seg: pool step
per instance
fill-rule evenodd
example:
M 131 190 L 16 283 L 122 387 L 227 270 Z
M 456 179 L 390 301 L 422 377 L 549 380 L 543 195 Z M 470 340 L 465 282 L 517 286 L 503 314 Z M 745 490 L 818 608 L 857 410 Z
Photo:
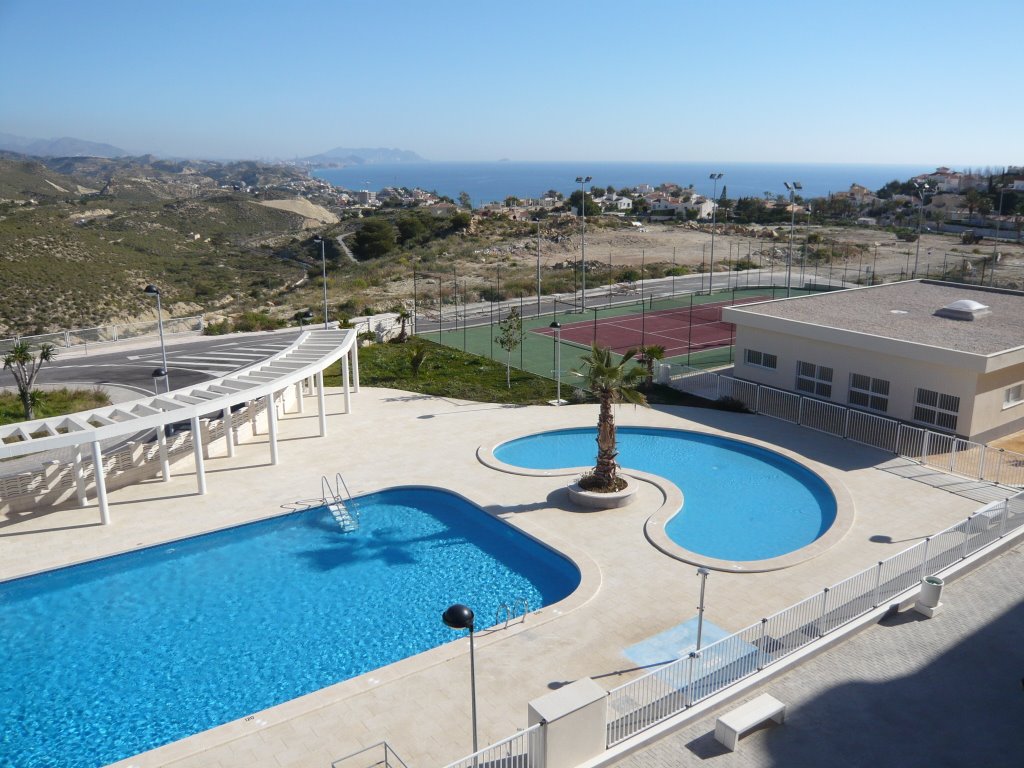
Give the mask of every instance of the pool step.
M 328 503 L 328 510 L 343 532 L 351 532 L 358 529 L 358 522 L 352 515 L 344 503 L 339 499 Z
M 334 488 L 326 476 L 322 477 L 323 502 L 338 525 L 341 531 L 346 533 L 356 531 L 359 526 L 359 514 L 356 508 L 341 474 L 337 473 Z M 341 497 L 343 488 L 346 498 Z

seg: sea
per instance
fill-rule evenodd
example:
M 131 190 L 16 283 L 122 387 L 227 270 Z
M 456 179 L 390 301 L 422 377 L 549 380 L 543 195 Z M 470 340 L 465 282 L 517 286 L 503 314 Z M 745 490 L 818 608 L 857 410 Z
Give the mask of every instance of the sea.
M 725 186 L 729 198 L 788 195 L 784 182 L 801 182 L 803 189 L 799 194 L 806 198 L 827 196 L 831 193 L 846 192 L 854 182 L 875 191 L 894 179 L 904 181 L 919 174 L 933 171 L 934 167 L 909 165 L 665 162 L 550 162 L 495 161 L 491 162 L 438 162 L 374 164 L 315 170 L 312 175 L 343 189 L 378 191 L 386 187 L 418 188 L 458 200 L 460 193 L 466 192 L 474 206 L 503 201 L 508 197 L 539 198 L 552 189 L 567 196 L 580 187 L 576 177 L 593 177 L 585 186 L 613 187 L 617 190 L 642 184 L 654 186 L 667 182 L 686 188 L 691 185 L 698 194 L 720 196 Z M 713 173 L 724 174 L 717 184 L 708 177 Z

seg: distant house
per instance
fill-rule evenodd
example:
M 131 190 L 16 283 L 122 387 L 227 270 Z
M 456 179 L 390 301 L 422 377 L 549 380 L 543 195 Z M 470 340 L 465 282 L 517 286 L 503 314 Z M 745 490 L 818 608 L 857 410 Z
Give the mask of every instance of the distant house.
M 620 211 L 630 210 L 633 206 L 633 202 L 631 198 L 624 196 L 618 195 L 614 193 L 608 193 L 603 196 L 594 198 L 594 202 L 606 209 L 610 209 Z
M 951 171 L 949 168 L 941 167 L 931 174 L 925 174 L 915 177 L 914 181 L 928 184 L 934 189 L 939 192 L 952 193 L 959 193 L 964 183 L 965 176 L 958 172 Z
M 871 205 L 878 199 L 874 192 L 860 185 L 853 183 L 846 195 L 850 201 L 859 207 Z
M 736 324 L 736 377 L 984 443 L 1024 428 L 1024 292 L 919 280 L 914 280 L 725 308 L 722 319 Z

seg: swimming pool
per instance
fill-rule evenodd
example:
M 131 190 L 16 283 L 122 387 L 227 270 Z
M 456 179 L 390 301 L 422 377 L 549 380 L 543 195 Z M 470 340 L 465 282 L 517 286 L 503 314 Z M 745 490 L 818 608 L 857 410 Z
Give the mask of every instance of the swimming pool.
M 297 697 L 464 636 L 443 626 L 440 616 L 448 605 L 462 601 L 475 610 L 480 628 L 489 625 L 502 604 L 525 598 L 533 610 L 568 596 L 579 583 L 579 572 L 569 561 L 452 493 L 428 488 L 397 488 L 358 498 L 359 530 L 344 534 L 324 508 L 317 508 L 0 584 L 0 765 L 81 768 L 104 765 Z
M 741 441 L 697 432 L 659 428 L 621 427 L 617 429 L 619 453 L 617 461 L 623 467 L 636 469 L 666 478 L 679 487 L 684 495 L 684 507 L 665 524 L 665 533 L 674 542 L 689 552 L 724 561 L 744 562 L 766 560 L 791 553 L 819 539 L 836 520 L 836 499 L 829 487 L 817 474 L 779 454 Z M 593 465 L 596 453 L 596 428 L 580 428 L 545 432 L 513 440 L 497 446 L 492 453 L 500 462 L 530 469 L 552 469 Z

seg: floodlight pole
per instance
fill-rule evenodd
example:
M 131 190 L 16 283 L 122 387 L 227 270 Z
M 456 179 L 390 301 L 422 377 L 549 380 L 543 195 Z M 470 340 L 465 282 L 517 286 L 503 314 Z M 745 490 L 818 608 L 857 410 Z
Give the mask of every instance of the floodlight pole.
M 786 293 L 787 299 L 791 294 L 791 272 L 793 257 L 793 244 L 795 221 L 795 190 L 802 190 L 802 184 L 798 180 L 793 182 L 784 182 L 786 189 L 790 192 L 791 222 L 791 227 L 789 243 L 789 255 L 787 261 L 786 284 Z
M 925 203 L 924 198 L 924 193 L 930 190 L 927 184 L 919 184 L 915 181 L 914 185 L 917 189 L 920 201 L 918 228 L 915 252 L 914 267 L 913 271 L 911 275 L 911 279 L 916 278 L 916 274 L 918 267 L 919 254 L 922 229 L 923 211 Z
M 556 398 L 555 405 L 560 407 L 561 403 L 560 389 L 561 383 L 560 378 L 561 374 L 560 367 L 560 332 L 561 326 L 556 320 L 551 323 L 549 327 L 554 330 L 555 348 L 554 352 L 555 356 L 554 365 L 554 369 L 556 381 Z
M 712 295 L 713 286 L 714 249 L 717 207 L 717 181 L 723 177 L 723 173 L 713 173 L 708 177 L 714 182 L 712 202 L 712 217 L 711 248 L 709 274 L 709 284 L 708 295 Z
M 537 248 L 536 271 L 537 293 L 537 316 L 539 317 L 541 313 L 541 222 L 539 216 L 537 219 Z
M 158 328 L 161 351 L 163 376 L 165 385 L 165 391 L 170 392 L 169 381 L 169 376 L 163 326 L 162 317 L 161 291 L 154 285 L 151 284 L 146 286 L 143 292 L 148 295 L 152 295 L 156 298 L 158 317 Z
M 581 221 L 581 284 L 582 288 L 581 295 L 581 312 L 586 312 L 586 270 L 585 247 L 585 184 L 592 180 L 592 176 L 578 176 L 575 181 L 581 185 L 581 201 L 580 205 Z

